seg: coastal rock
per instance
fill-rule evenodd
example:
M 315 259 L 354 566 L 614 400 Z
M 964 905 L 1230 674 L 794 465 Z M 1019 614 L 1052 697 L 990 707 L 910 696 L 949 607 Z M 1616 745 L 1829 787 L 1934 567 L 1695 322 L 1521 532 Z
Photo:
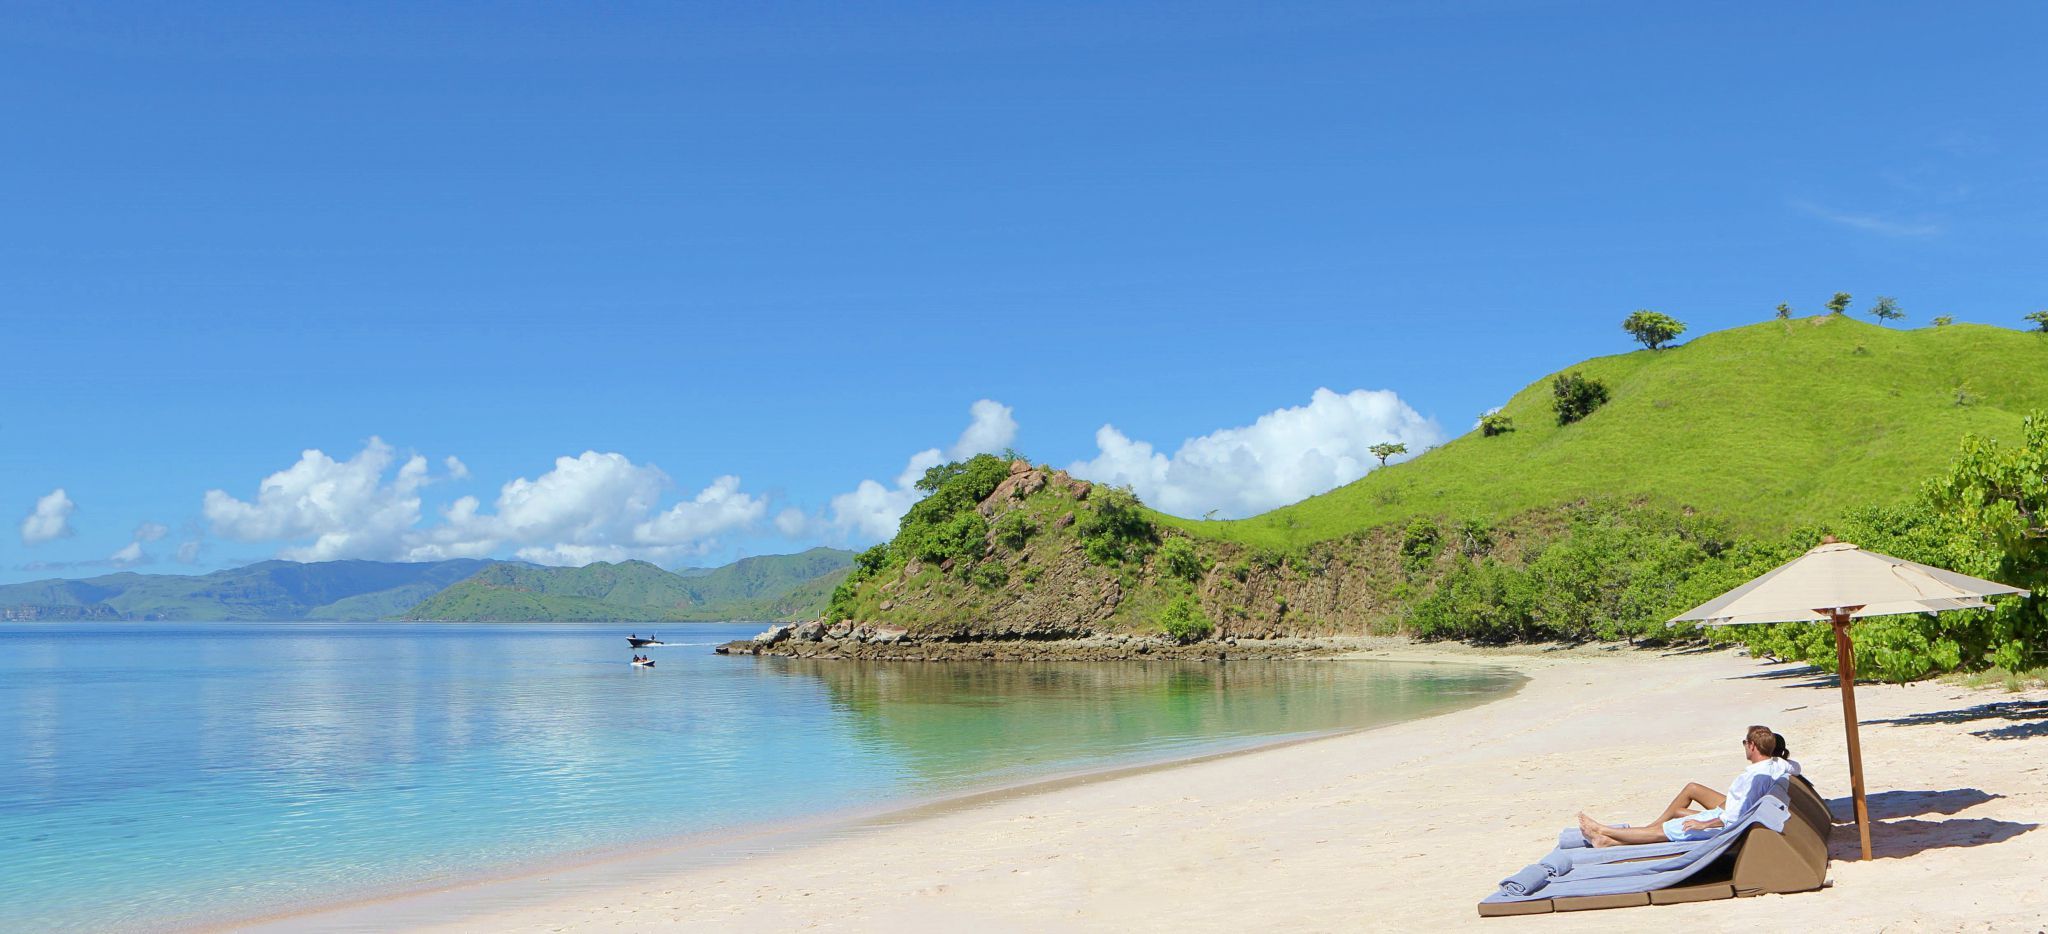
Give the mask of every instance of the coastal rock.
M 827 637 L 834 639 L 845 639 L 853 632 L 854 627 L 852 619 L 845 619 L 827 629 Z
M 1023 473 L 1032 469 L 1030 463 L 1023 458 L 1013 459 L 1010 465 L 1010 473 L 1013 475 Z
M 775 645 L 789 638 L 795 627 L 790 624 L 780 624 L 771 627 L 762 633 L 754 637 L 753 641 L 760 645 L 770 646 Z
M 799 625 L 791 632 L 791 636 L 796 639 L 809 642 L 815 642 L 822 641 L 825 635 L 826 628 L 822 621 L 815 620 Z
M 904 629 L 890 628 L 888 629 L 876 629 L 866 640 L 869 644 L 896 644 L 904 641 L 908 635 L 908 631 Z

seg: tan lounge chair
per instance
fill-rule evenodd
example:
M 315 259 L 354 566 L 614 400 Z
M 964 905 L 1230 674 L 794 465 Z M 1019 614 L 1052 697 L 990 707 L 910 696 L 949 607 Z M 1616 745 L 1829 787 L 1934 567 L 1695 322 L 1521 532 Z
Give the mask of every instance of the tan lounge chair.
M 1825 802 L 1804 778 L 1796 775 L 1789 781 L 1786 796 L 1790 814 L 1781 833 L 1758 825 L 1747 828 L 1738 842 L 1686 884 L 1643 892 L 1507 902 L 1479 903 L 1480 917 L 1495 917 L 1692 902 L 1817 890 L 1825 883 L 1832 819 Z

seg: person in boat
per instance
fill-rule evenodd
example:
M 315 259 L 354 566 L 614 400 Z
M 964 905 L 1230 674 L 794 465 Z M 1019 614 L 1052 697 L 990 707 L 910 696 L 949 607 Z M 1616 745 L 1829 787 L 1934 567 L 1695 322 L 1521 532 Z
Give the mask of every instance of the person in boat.
M 1731 783 L 1726 794 L 1695 782 L 1685 786 L 1660 816 L 1640 827 L 1612 826 L 1601 823 L 1582 812 L 1579 816 L 1581 830 L 1594 847 L 1703 840 L 1719 833 L 1727 824 L 1741 819 L 1749 803 L 1745 798 L 1755 776 L 1764 775 L 1775 781 L 1801 773 L 1798 763 L 1790 758 L 1784 738 L 1764 726 L 1750 726 L 1741 744 L 1748 765 Z

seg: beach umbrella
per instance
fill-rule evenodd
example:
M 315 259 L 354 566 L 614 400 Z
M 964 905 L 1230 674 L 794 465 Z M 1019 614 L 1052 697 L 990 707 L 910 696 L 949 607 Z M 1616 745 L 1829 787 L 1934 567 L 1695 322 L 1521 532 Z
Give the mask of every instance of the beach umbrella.
M 1859 830 L 1863 860 L 1871 859 L 1869 819 L 1866 805 L 1854 693 L 1855 671 L 1850 625 L 1852 618 L 1987 608 L 1986 596 L 2025 593 L 2022 589 L 1868 551 L 1829 537 L 1812 550 L 1672 620 L 1713 626 L 1793 622 L 1827 622 L 1832 624 L 1837 653 L 1855 817 Z

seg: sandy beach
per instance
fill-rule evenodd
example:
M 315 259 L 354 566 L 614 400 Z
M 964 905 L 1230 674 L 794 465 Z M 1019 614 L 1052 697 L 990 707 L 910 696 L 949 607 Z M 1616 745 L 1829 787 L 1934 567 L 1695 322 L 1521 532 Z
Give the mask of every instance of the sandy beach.
M 1024 931 L 1637 930 L 1661 924 L 1676 930 L 2037 931 L 2048 927 L 2048 834 L 2036 831 L 2048 812 L 2048 695 L 1965 690 L 1951 685 L 1865 686 L 1859 692 L 1877 859 L 1856 863 L 1854 827 L 1837 827 L 1829 887 L 1819 892 L 1684 905 L 1481 920 L 1473 907 L 1503 875 L 1537 858 L 1581 808 L 1609 820 L 1639 822 L 1653 816 L 1686 780 L 1723 786 L 1742 766 L 1738 742 L 1747 723 L 1767 723 L 1785 735 L 1812 781 L 1830 798 L 1848 793 L 1838 694 L 1831 679 L 1799 666 L 1768 664 L 1727 651 L 1664 653 L 1643 650 L 1501 651 L 1391 645 L 1366 657 L 1512 666 L 1532 679 L 1516 696 L 1473 709 L 1348 735 L 975 803 L 864 832 L 740 860 L 440 920 L 429 929 L 452 931 Z M 400 900 L 380 907 L 386 920 L 426 918 Z M 285 927 L 318 930 L 340 915 L 293 918 Z

